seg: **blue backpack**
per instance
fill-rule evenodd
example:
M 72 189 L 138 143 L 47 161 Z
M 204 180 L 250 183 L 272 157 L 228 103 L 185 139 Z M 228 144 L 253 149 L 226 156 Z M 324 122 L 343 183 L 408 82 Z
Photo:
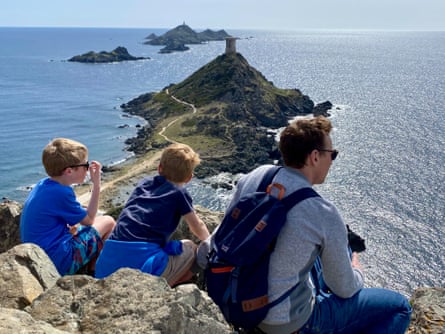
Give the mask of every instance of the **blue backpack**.
M 307 198 L 319 196 L 311 187 L 303 188 L 283 198 L 285 190 L 282 185 L 272 182 L 275 175 L 281 167 L 272 167 L 266 173 L 256 192 L 242 197 L 227 212 L 213 238 L 213 247 L 208 256 L 209 260 L 205 273 L 205 278 L 208 294 L 219 307 L 228 323 L 232 324 L 235 329 L 250 330 L 257 326 L 266 316 L 269 309 L 283 301 L 295 289 L 296 285 L 271 303 L 268 298 L 268 276 L 270 255 L 273 251 L 277 237 L 286 220 L 288 210 L 301 201 Z M 279 192 L 274 196 L 275 191 Z

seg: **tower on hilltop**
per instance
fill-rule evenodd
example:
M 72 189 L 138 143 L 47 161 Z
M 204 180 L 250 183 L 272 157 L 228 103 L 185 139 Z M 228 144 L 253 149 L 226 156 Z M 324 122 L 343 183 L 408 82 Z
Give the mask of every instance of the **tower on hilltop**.
M 226 37 L 226 46 L 225 53 L 227 54 L 231 54 L 236 53 L 236 40 L 239 38 L 233 37 Z

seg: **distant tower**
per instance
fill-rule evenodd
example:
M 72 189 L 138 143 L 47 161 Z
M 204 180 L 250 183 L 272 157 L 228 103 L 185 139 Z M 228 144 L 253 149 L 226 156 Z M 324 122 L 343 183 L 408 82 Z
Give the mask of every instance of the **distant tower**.
M 226 37 L 226 46 L 225 53 L 228 54 L 232 54 L 236 53 L 236 40 L 239 38 L 233 37 Z

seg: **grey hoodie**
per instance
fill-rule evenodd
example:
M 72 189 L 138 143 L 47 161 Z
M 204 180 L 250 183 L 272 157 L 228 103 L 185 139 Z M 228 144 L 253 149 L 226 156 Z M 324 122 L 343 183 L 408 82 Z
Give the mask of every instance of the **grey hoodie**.
M 271 256 L 269 271 L 269 297 L 271 301 L 280 297 L 283 293 L 296 284 L 299 284 L 289 297 L 271 309 L 259 327 L 264 331 L 271 334 L 288 334 L 301 328 L 310 317 L 315 299 L 314 290 L 309 274 L 316 258 L 320 256 L 325 282 L 332 292 L 342 298 L 351 297 L 363 287 L 363 276 L 359 269 L 352 268 L 348 248 L 347 232 L 346 227 L 335 206 L 321 197 L 312 197 L 304 200 L 293 207 L 288 213 L 286 222 L 278 237 L 275 249 Z M 312 186 L 304 175 L 294 169 L 288 168 L 281 168 L 275 177 L 273 182 L 279 183 L 286 188 L 286 193 L 289 194 L 301 188 Z M 241 178 L 229 207 L 242 196 L 255 191 L 270 165 L 264 165 Z

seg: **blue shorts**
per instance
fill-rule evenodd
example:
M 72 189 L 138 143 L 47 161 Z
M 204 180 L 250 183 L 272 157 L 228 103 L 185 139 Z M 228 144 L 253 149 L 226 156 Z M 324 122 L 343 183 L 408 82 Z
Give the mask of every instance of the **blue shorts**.
M 71 241 L 71 245 L 73 250 L 73 259 L 71 267 L 67 274 L 74 274 L 81 268 L 87 264 L 93 259 L 98 256 L 103 247 L 103 242 L 98 231 L 94 227 L 90 226 L 80 226 L 77 231 L 77 234 L 73 237 Z

